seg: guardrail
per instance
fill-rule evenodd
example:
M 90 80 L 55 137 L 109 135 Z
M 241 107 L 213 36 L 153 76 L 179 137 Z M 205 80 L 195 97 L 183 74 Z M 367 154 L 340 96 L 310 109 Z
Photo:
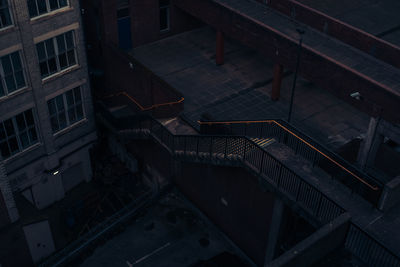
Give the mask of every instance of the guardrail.
M 320 222 L 327 223 L 346 211 L 327 196 L 285 166 L 278 160 L 247 137 L 241 136 L 217 135 L 174 135 L 158 121 L 148 116 L 133 116 L 117 119 L 107 112 L 100 112 L 107 123 L 118 131 L 126 130 L 134 134 L 144 134 L 152 137 L 163 146 L 174 156 L 178 158 L 194 159 L 217 163 L 227 161 L 241 162 L 247 169 L 260 176 L 291 200 L 296 201 L 298 205 L 310 214 L 316 217 Z M 373 237 L 351 222 L 345 241 L 345 248 L 369 266 L 393 266 L 400 267 L 400 257 L 393 253 Z
M 353 191 L 358 193 L 375 206 L 378 204 L 383 188 L 383 184 L 359 169 L 338 155 L 303 133 L 298 130 L 283 120 L 278 119 L 274 120 L 235 121 L 198 121 L 201 127 L 201 133 L 214 134 L 219 133 L 223 134 L 240 135 L 263 138 L 266 137 L 273 138 L 291 148 L 295 153 L 300 155 L 311 162 L 313 167 L 317 167 L 330 174 L 332 178 L 338 180 L 349 187 Z
M 305 212 L 321 224 L 325 224 L 340 215 L 344 210 L 337 204 L 315 187 L 286 166 L 276 158 L 253 141 L 248 138 L 243 136 L 215 135 L 174 135 L 158 121 L 148 116 L 130 116 L 123 118 L 105 118 L 108 122 L 112 122 L 112 127 L 118 131 L 121 131 L 128 135 L 146 134 L 151 136 L 168 150 L 173 156 L 187 160 L 191 160 L 221 164 L 229 162 L 238 163 L 245 167 L 257 176 L 261 177 L 265 181 L 277 191 L 283 195 L 290 201 L 295 202 Z

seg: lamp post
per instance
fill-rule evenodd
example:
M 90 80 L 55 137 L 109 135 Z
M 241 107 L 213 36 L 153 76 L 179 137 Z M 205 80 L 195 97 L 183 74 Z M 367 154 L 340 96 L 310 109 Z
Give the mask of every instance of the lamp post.
M 292 87 L 290 103 L 288 117 L 287 121 L 290 122 L 292 113 L 294 96 L 295 88 L 296 87 L 297 75 L 300 61 L 301 51 L 302 49 L 303 35 L 305 32 L 304 30 L 300 29 L 296 29 L 300 36 L 298 48 L 297 60 L 296 65 L 294 76 L 293 84 Z

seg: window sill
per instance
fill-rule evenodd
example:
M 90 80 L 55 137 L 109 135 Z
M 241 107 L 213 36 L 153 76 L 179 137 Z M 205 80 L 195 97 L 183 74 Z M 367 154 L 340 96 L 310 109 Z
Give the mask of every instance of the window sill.
M 79 69 L 80 69 L 81 66 L 79 65 L 74 65 L 70 67 L 63 70 L 59 72 L 57 72 L 53 74 L 42 79 L 42 84 L 44 84 L 60 77 L 61 76 L 76 70 Z
M 16 29 L 17 31 L 17 27 L 14 25 L 10 25 L 8 26 L 7 26 L 3 28 L 0 29 L 0 34 L 4 34 L 15 31 Z
M 56 138 L 61 136 L 69 132 L 73 129 L 77 127 L 87 123 L 88 121 L 88 119 L 87 118 L 83 118 L 83 119 L 74 123 L 59 131 L 53 134 L 53 137 Z
M 50 19 L 55 16 L 60 14 L 61 13 L 66 13 L 74 10 L 74 8 L 69 6 L 66 7 L 62 8 L 61 8 L 38 16 L 30 19 L 31 24 L 37 23 L 45 20 Z
M 13 155 L 8 158 L 7 158 L 2 161 L 6 164 L 11 161 L 14 160 L 23 154 L 30 152 L 36 149 L 42 145 L 42 143 L 38 142 L 29 147 Z
M 7 95 L 0 97 L 0 103 L 6 101 L 15 97 L 19 95 L 25 93 L 23 92 L 29 91 L 29 87 L 27 86 L 24 87 L 19 89 Z

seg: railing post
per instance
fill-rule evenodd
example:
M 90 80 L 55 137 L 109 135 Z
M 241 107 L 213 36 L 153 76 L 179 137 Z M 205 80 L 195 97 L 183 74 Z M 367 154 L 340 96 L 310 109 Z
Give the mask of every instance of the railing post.
M 243 163 L 245 161 L 247 146 L 248 140 L 246 139 L 244 139 L 245 143 L 243 157 Z
M 263 164 L 265 153 L 265 151 L 261 150 L 262 152 L 262 156 L 260 166 L 260 170 L 259 172 L 261 175 Z
M 185 156 L 187 153 L 186 152 L 187 140 L 187 136 L 185 136 L 184 139 L 184 152 L 183 150 Z
M 226 160 L 227 156 L 227 149 L 228 137 L 225 137 L 225 146 L 224 157 Z
M 199 143 L 200 137 L 197 137 L 197 141 L 196 154 L 198 158 L 199 152 Z
M 248 123 L 245 123 L 245 127 L 244 136 L 247 136 L 247 127 Z
M 210 140 L 210 161 L 212 161 L 212 151 L 213 141 L 213 137 L 211 137 Z

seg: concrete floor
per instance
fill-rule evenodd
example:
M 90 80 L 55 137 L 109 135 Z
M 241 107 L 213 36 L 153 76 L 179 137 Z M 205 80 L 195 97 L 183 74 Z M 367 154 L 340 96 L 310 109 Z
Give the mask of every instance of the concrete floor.
M 221 66 L 215 66 L 215 31 L 207 27 L 171 37 L 151 44 L 136 48 L 132 52 L 133 56 L 164 79 L 184 95 L 185 99 L 185 107 L 184 114 L 196 127 L 196 121 L 205 113 L 209 114 L 214 120 L 227 120 L 287 118 L 293 75 L 287 74 L 282 83 L 281 96 L 280 101 L 272 101 L 270 97 L 273 62 L 250 49 L 232 40 L 225 40 L 225 64 Z M 293 111 L 293 124 L 307 134 L 333 149 L 335 149 L 365 133 L 369 122 L 369 117 L 350 106 L 324 90 L 303 79 L 299 78 L 297 83 Z
M 206 260 L 224 251 L 234 253 L 233 249 L 222 236 L 201 219 L 196 214 L 181 198 L 174 194 L 170 194 L 149 208 L 144 216 L 139 218 L 123 232 L 107 242 L 103 246 L 96 249 L 92 255 L 81 264 L 82 267 L 107 266 L 120 267 L 118 266 L 156 267 L 186 267 L 200 260 Z

